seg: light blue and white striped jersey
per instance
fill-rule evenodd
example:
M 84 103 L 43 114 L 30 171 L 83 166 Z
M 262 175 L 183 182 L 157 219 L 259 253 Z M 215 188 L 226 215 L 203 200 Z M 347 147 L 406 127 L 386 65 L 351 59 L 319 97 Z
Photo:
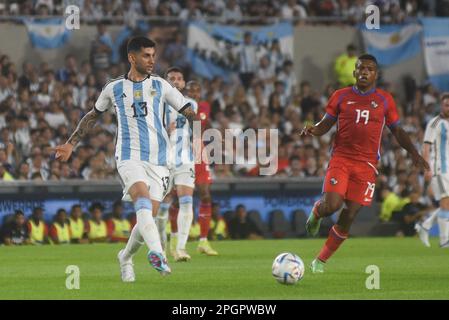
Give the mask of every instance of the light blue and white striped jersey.
M 173 123 L 175 124 L 175 130 L 171 133 L 170 138 L 171 159 L 176 167 L 186 164 L 194 164 L 194 159 L 191 138 L 191 130 L 187 119 L 168 104 L 166 104 L 164 109 L 165 111 L 164 122 L 168 130 Z M 198 111 L 198 104 L 192 99 L 186 97 L 186 98 L 195 113 Z
M 431 169 L 434 175 L 447 174 L 449 173 L 449 121 L 445 119 L 440 116 L 436 116 L 428 122 L 425 132 L 424 137 L 424 143 L 431 143 L 430 163 Z
M 117 116 L 118 126 L 116 148 L 116 161 L 131 160 L 145 161 L 156 165 L 167 166 L 169 154 L 169 139 L 167 131 L 163 124 L 164 103 L 168 103 L 176 110 L 180 110 L 189 105 L 189 101 L 175 88 L 164 79 L 156 75 L 150 75 L 145 79 L 139 82 L 132 81 L 125 75 L 107 83 L 103 89 L 95 105 L 95 109 L 102 113 L 114 105 Z

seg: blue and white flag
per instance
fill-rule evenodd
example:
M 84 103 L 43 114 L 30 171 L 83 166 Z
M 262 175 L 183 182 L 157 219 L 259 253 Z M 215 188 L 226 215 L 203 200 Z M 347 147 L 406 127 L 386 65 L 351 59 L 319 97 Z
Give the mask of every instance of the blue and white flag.
M 424 29 L 424 51 L 425 65 L 430 82 L 440 91 L 449 91 L 449 18 L 422 18 L 420 20 Z
M 364 26 L 360 27 L 362 34 L 363 40 L 367 52 L 375 56 L 381 66 L 388 66 L 396 64 L 413 57 L 420 53 L 422 49 L 421 42 L 422 27 L 419 24 L 413 23 L 412 24 L 402 25 L 385 25 L 378 29 L 369 30 Z
M 65 18 L 51 18 L 47 19 L 24 19 L 23 22 L 26 25 L 31 42 L 33 47 L 41 49 L 49 49 L 58 48 L 64 45 L 68 41 L 71 34 L 70 30 L 66 29 L 65 22 Z
M 226 82 L 231 79 L 232 74 L 236 72 L 235 66 L 229 64 L 227 55 L 243 42 L 245 32 L 251 31 L 253 44 L 262 47 L 268 45 L 274 40 L 278 40 L 280 45 L 281 50 L 286 59 L 293 59 L 293 26 L 289 23 L 280 23 L 256 29 L 247 30 L 239 27 L 215 24 L 210 24 L 202 22 L 191 22 L 188 28 L 188 39 L 187 43 L 188 51 L 188 58 L 192 65 L 194 72 L 202 76 L 210 79 L 216 76 L 221 76 Z

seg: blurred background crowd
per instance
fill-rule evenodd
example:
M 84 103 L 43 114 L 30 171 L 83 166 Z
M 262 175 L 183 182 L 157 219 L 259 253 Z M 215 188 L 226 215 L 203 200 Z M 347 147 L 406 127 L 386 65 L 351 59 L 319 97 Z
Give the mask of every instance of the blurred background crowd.
M 221 16 L 226 23 L 239 22 L 239 17 L 276 17 L 280 19 L 298 19 L 317 16 L 342 17 L 355 23 L 364 17 L 365 1 L 356 0 L 302 1 L 188 1 L 74 0 L 29 0 L 21 1 L 7 0 L 0 3 L 0 16 L 61 14 L 67 4 L 77 4 L 82 10 L 84 19 L 107 18 L 97 25 L 98 36 L 91 44 L 90 58 L 80 59 L 70 54 L 66 56 L 64 68 L 56 69 L 48 63 L 15 65 L 7 55 L 0 53 L 0 181 L 37 180 L 47 181 L 77 179 L 93 180 L 100 179 L 117 179 L 114 156 L 116 124 L 115 114 L 109 111 L 103 115 L 100 122 L 77 148 L 69 163 L 54 161 L 54 147 L 65 142 L 85 113 L 92 108 L 103 86 L 109 80 L 127 72 L 126 54 L 117 61 L 112 57 L 113 52 L 108 31 L 109 24 L 124 22 L 107 17 L 174 16 L 184 19 L 198 19 Z M 186 36 L 178 26 L 173 33 L 158 45 L 158 61 L 155 72 L 162 75 L 169 66 L 179 66 L 185 71 L 186 79 L 197 79 L 202 83 L 202 101 L 209 106 L 211 126 L 219 130 L 234 129 L 237 133 L 249 128 L 279 129 L 278 170 L 275 177 L 323 177 L 328 163 L 335 129 L 323 137 L 309 137 L 300 139 L 299 133 L 305 124 L 318 122 L 323 116 L 328 97 L 337 89 L 354 83 L 350 66 L 363 50 L 349 43 L 346 51 L 335 57 L 334 66 L 335 81 L 320 88 L 312 87 L 307 78 L 300 78 L 295 74 L 292 61 L 283 55 L 276 40 L 254 51 L 253 68 L 242 72 L 239 52 L 229 54 L 227 64 L 235 66 L 236 78 L 227 84 L 220 76 L 208 81 L 194 74 L 187 59 Z M 387 203 L 383 208 L 380 216 L 383 221 L 388 221 L 408 203 L 415 201 L 431 205 L 429 198 L 423 199 L 425 184 L 423 174 L 413 167 L 410 160 L 386 128 L 383 133 L 376 198 Z M 412 78 L 404 78 L 402 83 L 392 83 L 383 78 L 381 72 L 378 87 L 390 91 L 395 98 L 402 124 L 420 151 L 426 122 L 439 111 L 438 92 L 428 83 L 418 83 Z M 383 11 L 382 19 L 388 22 L 402 22 L 410 17 L 449 15 L 449 1 L 434 0 L 382 1 L 374 1 Z M 259 168 L 256 160 L 247 159 L 249 163 L 244 165 L 214 164 L 211 169 L 214 178 L 258 176 Z
M 292 19 L 299 20 L 306 18 L 323 16 L 341 18 L 353 23 L 360 22 L 363 18 L 367 3 L 376 4 L 381 10 L 382 22 L 400 23 L 406 21 L 409 17 L 424 16 L 449 16 L 449 3 L 444 0 L 377 0 L 373 1 L 357 0 L 291 0 L 277 1 L 259 0 L 255 1 L 251 0 L 169 0 L 165 1 L 157 0 L 3 0 L 0 4 L 0 15 L 10 16 L 25 15 L 63 15 L 65 8 L 69 5 L 77 5 L 83 13 L 83 19 L 90 21 L 100 18 L 104 18 L 117 21 L 131 17 L 134 19 L 145 16 L 157 16 L 163 18 L 178 17 L 183 20 L 215 18 L 219 18 L 224 23 L 240 23 L 243 17 L 257 17 L 257 24 L 263 23 L 264 19 L 272 21 L 273 18 L 281 20 L 288 20 Z

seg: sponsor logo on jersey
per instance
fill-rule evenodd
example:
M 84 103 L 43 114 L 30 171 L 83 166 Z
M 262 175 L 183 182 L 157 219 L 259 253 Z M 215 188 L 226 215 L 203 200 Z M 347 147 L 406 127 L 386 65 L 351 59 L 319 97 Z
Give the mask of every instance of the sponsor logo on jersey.
M 333 178 L 331 178 L 330 181 L 331 185 L 336 185 L 338 183 L 337 179 Z
M 371 101 L 371 107 L 376 108 L 378 107 L 378 105 L 375 101 Z

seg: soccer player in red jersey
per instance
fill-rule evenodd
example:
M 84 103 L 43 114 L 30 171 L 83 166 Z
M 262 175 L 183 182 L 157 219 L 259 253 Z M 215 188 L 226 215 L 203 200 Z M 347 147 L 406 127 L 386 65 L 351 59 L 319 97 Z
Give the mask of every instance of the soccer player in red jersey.
M 335 123 L 337 123 L 337 131 L 330 160 L 324 182 L 322 198 L 315 203 L 306 224 L 306 229 L 309 234 L 316 235 L 319 229 L 321 219 L 331 215 L 344 205 L 336 223 L 331 229 L 327 240 L 318 255 L 311 264 L 312 273 L 324 272 L 324 264 L 339 247 L 348 236 L 350 227 L 361 207 L 370 205 L 374 194 L 377 171 L 376 164 L 380 157 L 379 149 L 384 125 L 388 127 L 398 142 L 409 154 L 415 166 L 422 169 L 429 170 L 429 166 L 414 147 L 409 137 L 399 124 L 399 118 L 394 100 L 389 93 L 375 87 L 378 74 L 377 59 L 371 55 L 365 54 L 358 57 L 354 72 L 356 83 L 353 87 L 346 87 L 338 90 L 329 98 L 325 116 L 317 125 L 308 125 L 302 130 L 301 135 L 321 136 L 328 132 Z
M 200 163 L 195 163 L 195 184 L 199 193 L 200 199 L 200 203 L 198 221 L 200 225 L 200 241 L 198 247 L 198 251 L 207 255 L 214 256 L 218 255 L 218 252 L 211 247 L 207 239 L 210 228 L 210 224 L 212 213 L 212 201 L 210 191 L 210 187 L 212 180 L 209 165 L 203 161 Z M 210 106 L 208 102 L 202 101 L 198 105 L 197 115 L 201 122 L 201 132 L 210 127 L 209 117 L 210 113 Z M 199 102 L 201 97 L 199 93 L 196 97 L 192 97 Z

